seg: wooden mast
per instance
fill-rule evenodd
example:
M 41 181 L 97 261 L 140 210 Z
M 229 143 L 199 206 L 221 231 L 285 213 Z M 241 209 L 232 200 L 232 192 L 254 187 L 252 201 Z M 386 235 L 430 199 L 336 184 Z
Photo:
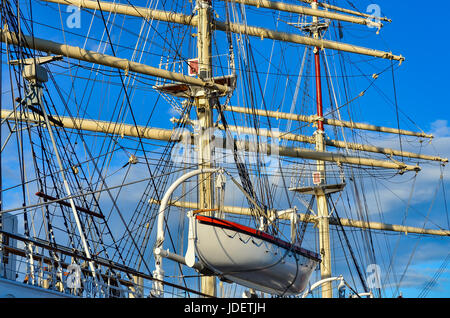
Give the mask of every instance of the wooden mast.
M 195 99 L 199 127 L 198 163 L 199 169 L 209 169 L 214 167 L 213 160 L 213 143 L 211 143 L 213 124 L 213 112 L 210 104 L 211 92 L 206 88 L 197 92 Z M 198 27 L 197 47 L 198 55 L 198 75 L 202 80 L 207 81 L 212 78 L 211 45 L 211 0 L 197 0 L 196 4 Z M 199 175 L 199 186 L 198 199 L 200 209 L 209 210 L 214 209 L 214 189 L 213 174 L 209 173 L 203 173 Z M 216 296 L 216 280 L 214 276 L 201 276 L 201 289 L 202 293 L 212 296 Z M 209 216 L 214 212 L 204 212 Z
M 319 235 L 319 246 L 321 258 L 322 260 L 320 264 L 321 280 L 331 278 L 331 254 L 329 230 L 329 215 L 326 194 L 322 191 L 316 191 L 317 212 Z M 316 82 L 316 97 L 317 115 L 319 119 L 317 122 L 318 127 L 315 133 L 316 145 L 316 150 L 321 152 L 325 151 L 325 142 L 323 118 L 322 90 L 321 83 L 320 47 L 314 47 L 315 78 Z M 316 175 L 320 178 L 317 183 L 319 187 L 326 185 L 326 171 L 325 162 L 321 160 L 317 160 L 317 171 Z M 332 285 L 332 281 L 322 284 L 322 298 L 333 298 Z M 319 22 L 317 17 L 313 17 L 313 22 L 312 27 L 314 40 L 315 39 L 319 40 L 320 36 Z M 316 0 L 310 4 L 313 9 L 317 9 L 317 0 Z

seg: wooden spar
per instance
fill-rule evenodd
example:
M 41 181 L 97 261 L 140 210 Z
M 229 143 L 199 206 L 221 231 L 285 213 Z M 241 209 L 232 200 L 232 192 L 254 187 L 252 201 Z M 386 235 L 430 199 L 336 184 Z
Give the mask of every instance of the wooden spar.
M 357 17 L 336 13 L 331 12 L 323 10 L 318 10 L 309 8 L 302 6 L 280 2 L 271 1 L 267 0 L 221 0 L 224 1 L 238 3 L 246 5 L 254 6 L 259 8 L 263 8 L 276 10 L 305 15 L 318 17 L 340 21 L 347 22 L 364 25 L 373 25 L 379 28 L 383 26 L 381 23 L 375 23 L 370 20 L 365 18 Z
M 73 5 L 87 9 L 98 10 L 101 8 L 104 11 L 144 18 L 148 20 L 153 19 L 161 21 L 178 23 L 186 25 L 197 26 L 196 16 L 187 15 L 179 13 L 170 12 L 159 10 L 121 4 L 102 1 L 99 2 L 91 0 L 43 0 L 43 1 L 68 5 Z M 348 15 L 340 14 L 322 10 L 315 10 L 301 6 L 278 2 L 263 0 L 221 0 L 226 1 L 240 3 L 248 5 L 306 15 L 311 16 L 315 16 L 330 19 L 364 25 L 373 25 L 378 27 L 382 27 L 381 23 L 372 22 L 366 18 L 375 18 L 367 14 L 362 14 L 360 18 Z M 347 13 L 359 15 L 361 14 L 349 9 Z M 340 8 L 342 13 L 347 9 Z M 390 22 L 387 18 L 383 20 Z
M 104 1 L 82 0 L 42 0 L 46 2 L 56 3 L 66 5 L 73 5 L 82 8 L 97 10 L 101 10 L 105 12 L 109 12 L 143 18 L 147 20 L 155 20 L 186 25 L 193 26 L 197 26 L 197 17 L 180 13 L 144 8 L 145 7 L 134 6 Z
M 339 225 L 339 221 L 342 226 L 356 228 L 397 232 L 408 234 L 412 233 L 417 234 L 421 234 L 441 236 L 450 236 L 450 231 L 448 230 L 427 229 L 409 226 L 388 224 L 377 222 L 368 222 L 359 220 L 355 220 L 343 218 L 338 219 L 334 217 L 330 217 L 330 224 L 335 225 Z M 233 206 L 223 206 L 223 212 L 231 214 L 252 216 L 252 210 L 249 208 Z M 196 209 L 199 205 L 195 202 L 171 201 L 167 204 L 172 206 L 189 209 Z M 315 223 L 317 222 L 316 217 L 302 213 L 297 213 L 298 217 L 301 222 Z M 280 219 L 290 220 L 291 217 L 289 213 L 278 215 Z M 150 199 L 148 203 L 155 204 L 159 204 L 159 201 L 155 199 Z
M 434 136 L 431 134 L 427 134 L 423 132 L 417 132 L 387 127 L 373 125 L 348 121 L 344 121 L 340 120 L 323 118 L 323 123 L 327 125 L 342 127 L 353 129 L 357 129 L 404 135 L 408 136 L 412 136 L 432 139 Z M 318 118 L 317 116 L 313 116 L 299 115 L 291 113 L 287 113 L 276 111 L 268 111 L 260 109 L 251 109 L 244 107 L 228 106 L 223 110 L 228 111 L 242 113 L 260 116 L 264 116 L 279 119 L 284 119 L 297 121 L 304 122 L 313 123 L 317 122 Z
M 75 205 L 76 210 L 96 217 L 104 219 L 104 217 L 102 214 L 94 212 L 88 209 L 78 206 Z M 45 201 L 49 200 L 53 201 L 54 200 L 58 200 L 57 198 L 50 196 L 44 193 L 39 191 L 40 192 L 36 192 L 35 195 L 40 197 L 44 199 Z M 70 203 L 66 202 L 68 201 L 59 200 L 57 203 L 59 204 L 67 207 L 71 207 Z
M 318 6 L 331 10 L 339 12 L 341 12 L 358 16 L 368 18 L 375 18 L 374 16 L 364 13 L 339 7 L 333 5 L 327 4 L 329 3 L 317 2 Z M 375 17 L 378 19 L 382 21 L 388 22 L 392 22 L 392 20 L 387 18 L 388 17 Z M 311 4 L 315 0 L 298 0 L 305 3 Z
M 385 168 L 390 169 L 397 169 L 401 172 L 408 171 L 420 171 L 421 169 L 419 166 L 407 165 L 400 162 L 379 160 L 369 158 L 348 156 L 336 153 L 324 151 L 317 151 L 296 147 L 278 146 L 278 154 L 281 156 L 314 160 L 319 160 L 333 162 L 340 164 L 361 165 L 363 166 Z M 238 146 L 239 149 L 246 147 L 246 142 L 243 141 L 244 145 Z M 269 154 L 275 152 L 270 148 L 266 150 Z
M 314 160 L 321 160 L 343 164 L 361 165 L 366 166 L 400 170 L 401 172 L 408 171 L 420 171 L 420 167 L 393 161 L 380 160 L 368 158 L 347 156 L 342 154 L 327 152 L 322 152 L 296 147 L 292 147 L 272 145 L 265 143 L 260 143 L 257 150 L 257 145 L 249 141 L 239 140 L 236 143 L 238 149 L 250 152 L 258 151 L 270 155 L 277 155 L 286 157 L 299 158 Z M 168 129 L 156 128 L 131 125 L 84 119 L 79 119 L 67 117 L 57 117 L 53 116 L 67 128 L 72 129 L 89 131 L 150 139 L 154 139 L 162 141 L 181 141 L 181 137 L 193 139 L 194 135 L 186 131 L 182 132 Z M 1 118 L 5 118 L 10 120 L 33 121 L 33 113 L 21 113 L 11 114 L 12 110 L 1 110 Z M 230 146 L 221 138 L 216 138 L 214 143 L 216 147 L 226 148 Z M 50 122 L 51 126 L 55 124 Z
M 183 14 L 170 12 L 159 10 L 121 4 L 103 1 L 98 2 L 91 0 L 43 0 L 47 2 L 78 6 L 88 9 L 96 10 L 100 9 L 107 12 L 113 12 L 126 15 L 144 18 L 148 20 L 153 19 L 168 22 L 173 22 L 186 25 L 197 26 L 197 17 Z M 301 6 L 264 0 L 221 0 L 224 1 L 235 2 L 259 7 L 313 16 L 353 23 L 365 25 L 374 25 L 367 19 L 320 10 L 315 10 Z M 382 23 L 375 23 L 376 26 L 382 27 Z
M 175 130 L 163 129 L 125 124 L 115 123 L 97 120 L 83 119 L 67 117 L 56 117 L 63 126 L 65 128 L 79 130 L 96 132 L 108 134 L 142 138 L 164 141 L 181 141 L 181 136 Z M 20 113 L 9 110 L 1 110 L 1 118 L 5 118 L 9 120 L 32 121 L 36 120 L 33 113 Z M 58 126 L 56 124 L 50 123 L 53 125 Z
M 355 150 L 398 156 L 434 161 L 439 161 L 444 163 L 448 163 L 448 158 L 441 158 L 437 156 L 432 156 L 423 154 L 419 154 L 405 151 L 382 147 L 368 145 L 337 140 L 326 139 L 324 142 L 327 146 L 331 146 L 337 148 L 345 148 Z M 306 143 L 315 144 L 316 142 L 315 138 L 310 136 L 296 134 L 276 131 L 272 131 L 265 129 L 258 129 L 258 131 L 254 128 L 248 127 L 232 126 L 228 125 L 227 129 L 238 133 L 249 134 L 281 139 Z M 218 125 L 219 129 L 223 130 L 225 129 L 223 125 Z
M 228 23 L 217 21 L 212 21 L 213 26 L 212 29 L 250 35 L 260 38 L 265 38 L 317 47 L 342 51 L 398 61 L 401 62 L 406 59 L 400 55 L 395 55 L 391 53 L 357 46 L 349 44 L 320 39 L 315 39 L 290 33 L 276 31 L 260 27 L 256 27 L 235 23 Z M 158 15 L 152 15 L 148 11 L 154 11 L 154 10 L 133 6 L 129 6 L 131 10 L 125 10 L 126 5 L 114 6 L 107 6 L 108 2 L 85 0 L 43 0 L 45 1 L 69 5 L 70 4 L 76 5 L 82 8 L 99 8 L 98 3 L 103 11 L 124 14 L 134 11 L 133 16 L 139 16 L 145 18 L 150 15 L 153 19 L 168 22 L 186 24 L 193 26 L 197 26 L 197 20 L 192 19 L 188 24 L 190 16 L 181 15 L 177 13 L 168 12 L 157 10 Z M 145 11 L 147 15 L 142 15 Z M 141 14 L 138 12 L 144 12 Z
M 202 87 L 209 87 L 224 92 L 230 90 L 227 86 L 204 81 L 200 79 L 169 71 L 153 67 L 147 65 L 100 53 L 83 49 L 79 47 L 71 46 L 24 35 L 20 41 L 15 33 L 2 29 L 0 32 L 0 37 L 1 41 L 9 44 L 18 45 L 44 52 L 60 55 L 71 58 L 124 70 L 126 72 L 134 72 L 151 76 Z
M 246 34 L 260 38 L 265 38 L 287 42 L 311 46 L 353 53 L 375 57 L 403 62 L 406 59 L 401 55 L 395 55 L 391 53 L 362 47 L 344 43 L 333 41 L 320 39 L 316 39 L 291 33 L 275 31 L 260 27 L 256 27 L 235 23 L 228 23 L 216 21 L 214 23 L 216 30 L 226 31 L 230 31 L 234 33 Z

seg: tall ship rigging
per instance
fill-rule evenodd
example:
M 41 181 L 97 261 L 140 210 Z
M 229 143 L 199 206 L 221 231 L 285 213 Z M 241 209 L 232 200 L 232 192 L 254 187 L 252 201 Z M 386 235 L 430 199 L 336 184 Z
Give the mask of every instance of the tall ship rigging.
M 1 0 L 1 54 L 0 255 L 0 297 L 92 297 L 96 298 L 185 297 L 395 297 L 400 295 L 404 277 L 422 237 L 438 238 L 447 246 L 450 233 L 446 211 L 444 173 L 448 159 L 432 151 L 433 135 L 420 129 L 411 118 L 421 114 L 402 113 L 397 98 L 395 73 L 407 63 L 403 54 L 369 47 L 391 21 L 375 7 L 371 14 L 348 1 L 191 0 L 187 1 Z M 439 171 L 427 209 L 418 213 L 421 218 L 408 225 L 416 194 L 416 180 L 421 174 L 430 175 Z M 392 219 L 390 190 L 400 183 L 408 194 Z M 450 256 L 444 254 L 442 265 L 420 293 L 425 296 L 446 267 Z M 433 204 L 440 195 L 445 203 L 438 216 L 434 216 Z M 360 32 L 365 36 L 351 38 L 365 43 L 346 42 L 348 35 Z M 397 273 L 400 261 L 402 274 Z

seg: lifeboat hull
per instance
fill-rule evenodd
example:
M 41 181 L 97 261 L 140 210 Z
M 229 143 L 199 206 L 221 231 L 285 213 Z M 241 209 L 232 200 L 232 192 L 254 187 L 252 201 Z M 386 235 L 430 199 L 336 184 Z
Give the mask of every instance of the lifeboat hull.
M 295 295 L 304 291 L 312 273 L 320 261 L 318 255 L 312 252 L 278 239 L 266 233 L 229 221 L 200 215 L 195 215 L 195 251 L 199 261 L 212 270 L 227 279 L 247 287 L 264 292 L 281 296 Z

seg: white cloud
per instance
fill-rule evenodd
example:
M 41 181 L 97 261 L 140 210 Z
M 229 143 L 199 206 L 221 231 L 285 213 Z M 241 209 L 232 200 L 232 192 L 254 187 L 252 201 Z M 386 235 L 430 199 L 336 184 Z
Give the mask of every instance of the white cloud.
M 448 122 L 447 120 L 443 120 L 439 119 L 441 120 L 437 120 L 432 123 L 431 124 L 431 131 L 435 137 L 439 138 L 448 137 L 450 136 L 450 127 L 448 126 Z

